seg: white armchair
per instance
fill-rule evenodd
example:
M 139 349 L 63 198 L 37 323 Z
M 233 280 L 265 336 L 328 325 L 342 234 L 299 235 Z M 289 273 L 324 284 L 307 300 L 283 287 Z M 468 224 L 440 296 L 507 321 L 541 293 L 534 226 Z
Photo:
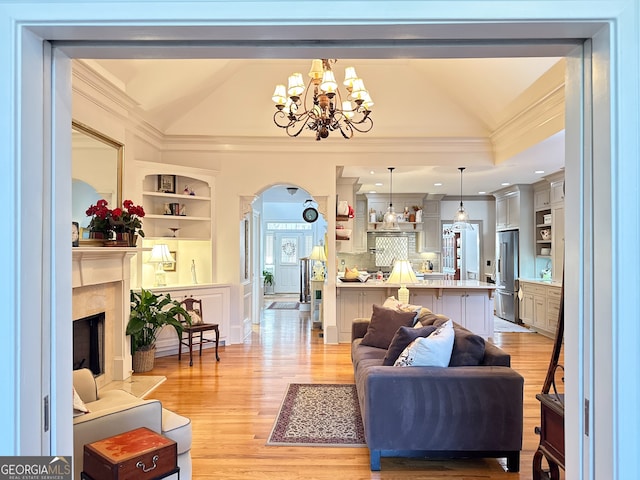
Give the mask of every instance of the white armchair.
M 73 384 L 78 394 L 89 410 L 89 413 L 74 417 L 74 450 L 73 454 L 74 472 L 74 479 L 79 480 L 83 465 L 83 448 L 86 444 L 140 427 L 146 427 L 176 441 L 181 480 L 191 480 L 192 474 L 190 448 L 191 450 L 192 432 L 190 419 L 163 408 L 159 400 L 144 400 L 122 390 L 112 390 L 104 392 L 98 397 L 97 387 L 92 372 L 86 368 L 73 371 Z M 169 478 L 177 478 L 177 474 Z

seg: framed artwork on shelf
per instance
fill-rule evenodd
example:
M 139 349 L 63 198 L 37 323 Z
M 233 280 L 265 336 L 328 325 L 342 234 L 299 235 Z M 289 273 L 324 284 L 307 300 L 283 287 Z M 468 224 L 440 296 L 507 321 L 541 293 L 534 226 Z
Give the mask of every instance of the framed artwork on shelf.
M 174 272 L 176 271 L 177 261 L 177 252 L 175 251 L 170 251 L 171 256 L 173 257 L 175 261 L 173 262 L 167 262 L 163 264 L 163 270 L 166 272 Z
M 171 193 L 176 194 L 176 175 L 169 175 L 159 174 L 158 177 L 158 191 L 164 193 Z

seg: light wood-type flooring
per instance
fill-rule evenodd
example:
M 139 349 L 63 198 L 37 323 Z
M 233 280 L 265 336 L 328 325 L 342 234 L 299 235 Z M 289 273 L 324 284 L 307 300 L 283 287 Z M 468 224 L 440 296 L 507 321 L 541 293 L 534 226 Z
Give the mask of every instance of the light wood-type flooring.
M 357 479 L 532 479 L 532 457 L 539 442 L 533 428 L 539 424 L 540 406 L 534 395 L 540 392 L 551 354 L 552 340 L 535 333 L 501 333 L 495 335 L 494 342 L 512 355 L 512 367 L 525 376 L 525 390 L 523 446 L 520 473 L 506 473 L 503 459 L 434 460 L 383 458 L 381 472 L 370 472 L 368 448 L 285 447 L 265 445 L 288 383 L 354 383 L 348 344 L 325 345 L 310 323 L 308 312 L 263 309 L 261 321 L 245 344 L 220 347 L 221 362 L 215 362 L 213 350 L 204 350 L 202 358 L 195 356 L 193 367 L 189 367 L 188 354 L 178 363 L 177 355 L 157 359 L 151 375 L 163 375 L 168 378 L 148 397 L 160 399 L 165 407 L 191 418 L 193 428 L 193 479 L 277 479 L 326 479 L 330 480 Z M 268 298 L 264 301 L 266 307 L 277 298 Z

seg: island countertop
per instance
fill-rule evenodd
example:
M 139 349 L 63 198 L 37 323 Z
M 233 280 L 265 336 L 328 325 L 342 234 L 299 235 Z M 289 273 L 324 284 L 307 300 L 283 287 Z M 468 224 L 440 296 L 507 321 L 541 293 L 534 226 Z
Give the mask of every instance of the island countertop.
M 410 289 L 455 289 L 470 290 L 474 289 L 481 290 L 495 290 L 497 285 L 476 280 L 435 280 L 425 280 L 410 284 L 404 285 Z M 370 279 L 365 282 L 344 282 L 337 278 L 336 287 L 341 288 L 400 288 L 400 284 Z
M 464 327 L 485 338 L 493 337 L 493 300 L 497 285 L 476 280 L 427 280 L 406 285 L 410 292 L 409 303 L 427 308 L 436 313 L 442 313 Z M 339 342 L 351 342 L 351 322 L 356 318 L 367 318 L 372 315 L 372 305 L 382 305 L 388 297 L 396 296 L 401 285 L 370 279 L 366 282 L 343 282 L 336 279 L 336 315 Z

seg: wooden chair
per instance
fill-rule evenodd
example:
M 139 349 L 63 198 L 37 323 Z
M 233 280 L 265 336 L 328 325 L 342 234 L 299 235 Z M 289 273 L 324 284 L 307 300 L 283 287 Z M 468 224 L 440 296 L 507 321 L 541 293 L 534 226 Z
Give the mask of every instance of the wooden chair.
M 202 345 L 205 343 L 215 342 L 215 352 L 216 360 L 221 361 L 218 354 L 219 338 L 219 324 L 203 323 L 189 325 L 183 318 L 183 331 L 180 338 L 179 351 L 179 361 L 181 360 L 182 346 L 188 347 L 190 359 L 190 366 L 193 366 L 192 351 L 194 345 L 199 346 L 199 355 L 202 356 Z M 199 315 L 201 319 L 204 319 L 202 304 L 203 301 L 189 297 L 182 301 L 181 304 L 188 312 L 195 312 Z M 215 340 L 203 337 L 203 333 L 211 330 L 215 331 Z M 199 340 L 193 341 L 193 337 L 199 334 Z

